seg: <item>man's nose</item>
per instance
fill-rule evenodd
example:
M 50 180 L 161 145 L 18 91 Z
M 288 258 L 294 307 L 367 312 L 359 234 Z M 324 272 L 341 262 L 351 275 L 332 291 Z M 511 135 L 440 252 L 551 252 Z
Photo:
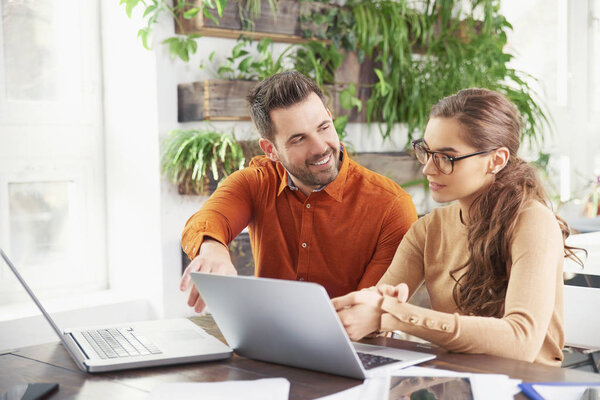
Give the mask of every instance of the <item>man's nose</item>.
M 326 140 L 319 135 L 317 135 L 313 140 L 313 147 L 312 149 L 315 155 L 316 154 L 321 155 L 327 152 L 330 146 L 329 145 Z

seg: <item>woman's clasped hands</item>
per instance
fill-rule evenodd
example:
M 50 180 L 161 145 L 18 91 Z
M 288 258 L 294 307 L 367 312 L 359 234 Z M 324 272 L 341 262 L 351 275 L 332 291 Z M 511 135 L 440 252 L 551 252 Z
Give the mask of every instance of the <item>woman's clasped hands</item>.
M 358 340 L 374 332 L 380 331 L 381 321 L 381 316 L 384 312 L 381 307 L 383 302 L 384 296 L 391 296 L 404 303 L 408 298 L 409 292 L 408 285 L 401 283 L 395 286 L 387 284 L 383 284 L 358 291 L 352 292 L 346 295 L 332 299 L 332 302 L 342 323 L 346 330 L 351 340 Z

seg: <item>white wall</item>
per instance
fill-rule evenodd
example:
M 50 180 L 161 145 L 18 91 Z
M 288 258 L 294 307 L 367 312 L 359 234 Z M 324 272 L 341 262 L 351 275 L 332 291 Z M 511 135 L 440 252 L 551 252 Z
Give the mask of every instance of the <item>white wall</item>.
M 138 21 L 130 21 L 116 2 L 101 2 L 104 76 L 105 148 L 106 155 L 108 258 L 111 289 L 145 297 L 151 300 L 158 313 L 162 313 L 162 304 L 160 214 L 160 188 L 158 135 L 157 72 L 155 56 L 142 48 L 136 38 Z

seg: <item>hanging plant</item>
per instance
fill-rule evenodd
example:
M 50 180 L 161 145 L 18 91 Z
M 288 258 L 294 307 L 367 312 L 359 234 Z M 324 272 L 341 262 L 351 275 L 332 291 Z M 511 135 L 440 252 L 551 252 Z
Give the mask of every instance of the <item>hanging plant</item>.
M 499 12 L 499 0 L 475 0 L 465 3 L 458 0 L 431 0 L 416 3 L 405 0 L 347 0 L 343 7 L 330 8 L 326 14 L 316 15 L 310 18 L 326 20 L 329 26 L 324 37 L 348 49 L 357 50 L 360 61 L 366 55 L 371 56 L 379 68 L 373 69 L 378 76 L 366 105 L 367 122 L 382 121 L 379 125 L 384 139 L 389 137 L 392 129 L 396 123 L 405 123 L 408 128 L 408 145 L 415 135 L 420 136 L 427 122 L 429 110 L 440 99 L 467 87 L 482 87 L 498 91 L 506 95 L 518 108 L 523 119 L 523 142 L 527 142 L 534 148 L 540 148 L 544 141 L 544 131 L 550 124 L 543 107 L 529 83 L 534 80 L 532 76 L 507 66 L 513 56 L 505 51 L 507 31 L 513 28 Z M 478 20 L 475 15 L 483 15 Z

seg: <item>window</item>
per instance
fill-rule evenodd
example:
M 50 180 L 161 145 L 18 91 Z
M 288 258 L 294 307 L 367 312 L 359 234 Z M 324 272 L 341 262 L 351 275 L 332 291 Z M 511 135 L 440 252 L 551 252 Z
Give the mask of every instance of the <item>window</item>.
M 39 295 L 56 296 L 106 288 L 104 156 L 103 151 L 99 24 L 98 2 L 94 1 L 66 0 L 0 0 L 0 175 L 0 243 Z M 26 295 L 6 266 L 0 263 L 0 306 L 26 299 Z

